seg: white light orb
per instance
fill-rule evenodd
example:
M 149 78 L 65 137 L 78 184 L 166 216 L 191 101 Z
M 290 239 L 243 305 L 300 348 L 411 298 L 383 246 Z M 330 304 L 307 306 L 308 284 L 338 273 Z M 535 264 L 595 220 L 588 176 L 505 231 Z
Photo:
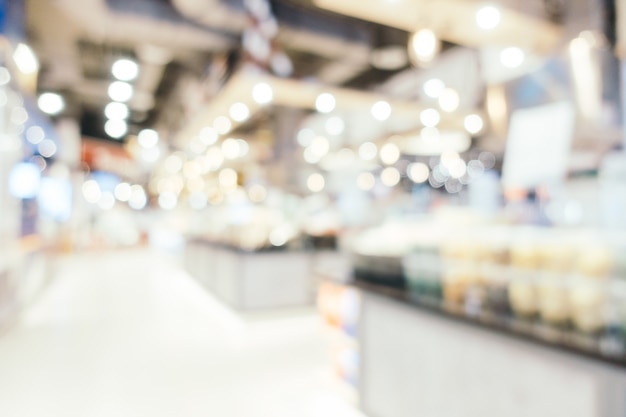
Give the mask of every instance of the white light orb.
M 139 68 L 138 64 L 134 61 L 129 59 L 124 58 L 116 61 L 112 66 L 111 71 L 114 77 L 121 81 L 131 81 L 137 78 L 139 72 Z
M 250 116 L 250 111 L 247 105 L 241 102 L 237 102 L 232 105 L 229 110 L 229 114 L 232 119 L 237 122 L 243 122 L 247 120 Z
M 365 161 L 370 161 L 376 158 L 378 154 L 378 148 L 375 143 L 369 142 L 363 142 L 359 147 L 358 153 L 361 159 Z
M 399 172 L 396 168 L 392 167 L 386 167 L 381 173 L 381 181 L 384 185 L 388 187 L 392 187 L 396 185 L 400 182 L 401 176 Z
M 430 108 L 423 110 L 420 114 L 420 122 L 426 127 L 436 127 L 440 123 L 441 119 L 440 113 L 435 109 Z
M 108 89 L 108 94 L 111 99 L 118 102 L 124 102 L 129 101 L 133 94 L 133 87 L 128 83 L 120 81 L 116 81 L 111 83 Z
M 307 182 L 307 186 L 310 191 L 315 193 L 320 192 L 325 188 L 325 180 L 323 176 L 319 173 L 313 173 L 308 177 Z
M 110 102 L 105 108 L 104 112 L 106 117 L 111 120 L 122 120 L 126 119 L 129 115 L 129 110 L 128 106 L 123 103 L 115 102 Z
M 484 124 L 483 120 L 480 115 L 474 114 L 470 114 L 472 115 L 467 115 L 464 119 L 464 126 L 468 133 L 473 135 L 478 133 L 482 131 Z
M 451 88 L 446 88 L 439 97 L 438 100 L 439 105 L 442 110 L 449 113 L 453 112 L 457 110 L 460 104 L 460 99 L 459 95 L 457 91 Z
M 391 115 L 392 111 L 391 105 L 385 101 L 378 101 L 373 105 L 371 109 L 371 113 L 374 118 L 379 121 L 384 121 L 388 120 Z
M 395 163 L 399 160 L 400 156 L 400 151 L 397 145 L 393 143 L 386 143 L 380 150 L 380 158 L 383 163 L 387 165 L 391 165 Z
M 140 146 L 146 149 L 152 148 L 156 146 L 159 141 L 159 137 L 158 132 L 152 129 L 144 129 L 139 132 L 138 137 L 138 142 Z
M 487 30 L 492 30 L 496 28 L 499 24 L 501 19 L 501 14 L 499 9 L 493 6 L 484 6 L 477 11 L 475 17 L 477 25 L 482 29 Z
M 256 103 L 261 105 L 270 104 L 273 100 L 273 91 L 270 85 L 266 83 L 259 83 L 254 86 L 252 93 L 253 98 Z
M 332 94 L 328 93 L 322 93 L 316 98 L 315 106 L 318 112 L 323 113 L 330 113 L 335 109 L 336 105 L 336 99 Z
M 116 199 L 122 202 L 127 202 L 131 199 L 132 192 L 130 184 L 126 183 L 127 182 L 122 182 L 117 185 L 114 190 L 114 194 Z
M 500 61 L 503 66 L 511 69 L 520 67 L 523 63 L 525 59 L 525 53 L 521 48 L 517 47 L 509 47 L 504 49 L 500 53 Z
M 364 191 L 368 191 L 374 188 L 376 181 L 375 177 L 372 173 L 368 172 L 364 172 L 360 174 L 359 174 L 357 178 L 357 186 L 360 190 Z
M 427 181 L 429 177 L 430 173 L 430 169 L 426 164 L 418 162 L 419 163 L 414 163 L 409 165 L 407 169 L 407 175 L 413 182 L 418 183 L 423 183 Z
M 56 115 L 62 112 L 65 108 L 65 102 L 62 96 L 58 94 L 48 92 L 40 95 L 38 99 L 38 107 L 45 113 L 51 115 Z
M 436 99 L 442 94 L 446 87 L 443 81 L 437 78 L 433 78 L 426 81 L 423 86 L 424 93 L 431 98 Z
M 111 138 L 119 139 L 126 135 L 128 128 L 126 121 L 122 120 L 108 120 L 105 124 L 105 131 Z
M 342 118 L 337 116 L 333 116 L 328 119 L 325 124 L 326 132 L 330 135 L 334 136 L 338 136 L 345 132 L 345 123 Z

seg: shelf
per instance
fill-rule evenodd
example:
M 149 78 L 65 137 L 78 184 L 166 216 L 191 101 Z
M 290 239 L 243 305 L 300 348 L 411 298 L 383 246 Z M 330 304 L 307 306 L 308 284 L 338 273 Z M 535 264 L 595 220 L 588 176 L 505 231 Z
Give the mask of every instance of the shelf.
M 394 300 L 400 302 L 441 317 L 527 341 L 565 352 L 583 356 L 590 359 L 621 367 L 626 368 L 626 347 L 623 339 L 606 335 L 596 337 L 584 334 L 568 329 L 561 329 L 538 322 L 520 320 L 513 317 L 503 317 L 488 313 L 482 313 L 475 315 L 469 315 L 461 308 L 451 308 L 438 301 L 417 296 L 406 289 L 396 288 L 356 280 L 352 283 L 362 291 Z

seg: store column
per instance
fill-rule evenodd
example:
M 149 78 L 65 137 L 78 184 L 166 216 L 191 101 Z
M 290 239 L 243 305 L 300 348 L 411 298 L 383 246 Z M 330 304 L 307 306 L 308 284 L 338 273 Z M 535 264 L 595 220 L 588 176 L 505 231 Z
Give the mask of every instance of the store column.
M 616 3 L 617 11 L 616 25 L 617 29 L 617 44 L 616 51 L 617 55 L 620 60 L 621 102 L 622 117 L 623 141 L 624 147 L 626 150 L 626 1 L 622 0 L 618 0 Z

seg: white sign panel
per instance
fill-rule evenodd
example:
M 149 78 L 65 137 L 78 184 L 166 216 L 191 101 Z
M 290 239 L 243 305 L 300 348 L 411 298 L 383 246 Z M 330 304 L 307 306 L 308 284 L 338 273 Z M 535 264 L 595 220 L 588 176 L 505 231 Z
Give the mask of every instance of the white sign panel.
M 532 188 L 541 185 L 561 181 L 565 176 L 574 132 L 575 118 L 575 112 L 573 106 L 567 102 L 559 102 L 532 108 L 517 110 L 512 115 L 503 168 L 503 183 L 505 187 Z

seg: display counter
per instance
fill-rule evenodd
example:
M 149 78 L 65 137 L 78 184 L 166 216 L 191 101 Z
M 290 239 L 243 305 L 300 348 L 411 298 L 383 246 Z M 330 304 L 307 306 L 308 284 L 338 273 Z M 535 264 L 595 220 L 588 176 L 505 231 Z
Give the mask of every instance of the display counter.
M 312 305 L 315 297 L 315 287 L 311 271 L 314 254 L 310 251 L 300 250 L 286 250 L 248 251 L 202 239 L 195 238 L 187 242 L 184 261 L 186 269 L 207 290 L 235 309 L 246 310 Z
M 626 357 L 622 337 L 609 334 L 594 337 L 571 330 L 552 328 L 538 322 L 526 322 L 511 318 L 500 318 L 483 314 L 478 316 L 434 302 L 432 298 L 416 296 L 409 290 L 356 281 L 354 285 L 360 289 L 362 304 L 359 323 L 360 367 L 359 391 L 363 410 L 372 417 L 439 416 L 464 416 L 504 415 L 510 417 L 531 415 L 535 417 L 561 415 L 587 417 L 598 416 L 614 417 L 626 415 Z

